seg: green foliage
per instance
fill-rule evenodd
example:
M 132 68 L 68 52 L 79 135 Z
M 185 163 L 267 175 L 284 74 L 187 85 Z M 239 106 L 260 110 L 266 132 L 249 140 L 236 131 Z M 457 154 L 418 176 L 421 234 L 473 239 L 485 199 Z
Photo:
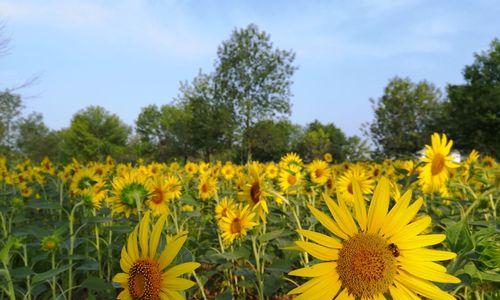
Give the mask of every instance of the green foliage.
M 130 132 L 130 128 L 121 121 L 118 116 L 111 114 L 101 107 L 97 106 L 90 106 L 74 115 L 72 119 L 70 127 L 62 133 L 64 141 L 64 151 L 67 157 L 74 157 L 85 161 L 90 160 L 103 160 L 109 155 L 119 158 L 125 154 L 128 136 Z
M 371 124 L 365 124 L 365 131 L 370 137 L 378 153 L 388 157 L 403 157 L 413 155 L 416 151 L 420 150 L 425 143 L 428 136 L 436 129 L 435 124 L 439 111 L 440 106 L 441 92 L 432 84 L 426 81 L 421 81 L 417 83 L 412 82 L 409 78 L 404 78 L 394 77 L 384 89 L 384 94 L 377 100 L 371 99 L 375 116 Z
M 21 113 L 23 107 L 22 102 L 20 95 L 11 93 L 9 90 L 4 90 L 6 91 L 0 93 L 0 155 L 8 155 L 14 150 L 15 144 L 15 137 L 17 126 Z
M 27 158 L 29 158 L 35 161 L 40 161 L 46 156 L 56 161 L 60 161 L 62 159 L 60 146 L 61 140 L 59 133 L 55 131 L 52 131 L 44 124 L 42 115 L 37 113 L 33 113 L 23 118 L 19 121 L 18 128 L 18 135 L 16 141 L 16 148 Z
M 487 153 L 496 157 L 500 157 L 500 140 L 497 135 L 500 130 L 500 41 L 496 38 L 492 42 L 488 51 L 475 55 L 475 60 L 473 64 L 465 67 L 463 74 L 466 83 L 462 85 L 447 85 L 448 99 L 444 105 L 443 116 L 443 126 L 450 135 L 454 138 L 456 147 L 467 152 L 476 149 L 483 153 Z
M 291 78 L 297 68 L 293 64 L 295 56 L 293 52 L 278 49 L 274 49 L 269 35 L 265 32 L 260 30 L 256 25 L 251 24 L 245 28 L 234 30 L 230 38 L 222 43 L 218 50 L 218 57 L 215 65 L 216 69 L 214 76 L 217 98 L 228 103 L 233 110 L 240 129 L 244 133 L 251 128 L 258 120 L 269 119 L 278 115 L 290 113 L 290 103 L 289 99 L 291 95 L 290 87 L 292 83 Z M 252 146 L 245 133 L 242 137 L 248 149 L 248 154 L 251 153 Z

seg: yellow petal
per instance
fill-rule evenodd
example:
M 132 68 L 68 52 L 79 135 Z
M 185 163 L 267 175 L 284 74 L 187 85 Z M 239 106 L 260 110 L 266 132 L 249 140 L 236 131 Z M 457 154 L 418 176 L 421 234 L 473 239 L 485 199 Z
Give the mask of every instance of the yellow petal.
M 337 205 L 326 193 L 323 194 L 323 198 L 328 207 L 330 212 L 339 226 L 340 229 L 350 237 L 354 235 L 358 232 L 357 227 L 350 213 L 344 205 Z
M 187 234 L 182 236 L 178 236 L 168 243 L 166 248 L 162 253 L 159 258 L 159 262 L 160 270 L 162 270 L 170 264 L 177 255 L 185 242 L 187 238 Z
M 425 230 L 431 223 L 431 219 L 429 216 L 425 216 L 405 226 L 396 234 L 389 239 L 389 243 L 395 243 L 397 246 L 399 241 L 403 241 L 412 238 L 416 236 Z
M 287 274 L 293 276 L 308 277 L 316 277 L 324 275 L 330 273 L 336 269 L 336 263 L 332 262 L 326 262 L 324 263 L 319 263 L 311 266 L 295 270 L 292 271 Z
M 355 300 L 355 298 L 351 295 L 349 294 L 347 289 L 345 287 L 341 292 L 335 299 L 338 300 Z
M 317 277 L 312 279 L 301 285 L 295 288 L 288 292 L 288 295 L 298 294 L 302 293 L 306 291 L 323 281 L 323 276 L 319 277 Z
M 148 252 L 148 244 L 149 240 L 148 237 L 149 233 L 150 217 L 150 213 L 149 211 L 144 214 L 140 224 L 139 235 L 139 240 L 141 248 L 141 252 L 142 256 L 140 257 L 147 257 L 149 253 Z
M 342 231 L 340 229 L 334 220 L 333 220 L 325 214 L 317 209 L 311 206 L 309 206 L 309 208 L 317 220 L 326 228 L 331 232 L 337 236 L 343 239 L 348 239 L 349 237 Z
M 120 293 L 117 297 L 117 299 L 124 300 L 132 300 L 132 298 L 129 293 L 126 289 L 121 292 Z
M 162 281 L 162 288 L 164 288 L 168 290 L 178 291 L 182 291 L 188 289 L 194 285 L 196 284 L 192 281 L 182 278 L 170 278 L 172 279 Z
M 357 181 L 353 181 L 354 203 L 354 207 L 355 215 L 361 231 L 366 231 L 367 223 L 367 218 L 366 207 L 364 201 L 363 194 L 358 182 Z
M 321 260 L 328 261 L 337 260 L 338 256 L 338 250 L 325 247 L 314 243 L 301 241 L 296 241 L 295 244 L 301 248 L 303 250 L 307 252 L 313 256 Z
M 421 298 L 411 291 L 406 287 L 402 284 L 396 281 L 395 282 L 396 288 L 408 298 L 406 299 L 416 300 L 420 300 Z
M 127 251 L 131 260 L 134 261 L 138 260 L 140 258 L 139 253 L 137 239 L 137 235 L 138 227 L 136 226 L 132 233 L 130 235 L 128 239 L 127 247 Z
M 427 235 L 421 235 L 398 242 L 397 246 L 401 249 L 412 249 L 424 247 L 434 245 L 440 243 L 446 239 L 446 235 L 442 234 L 431 234 Z
M 130 269 L 133 263 L 133 262 L 128 254 L 126 250 L 126 246 L 122 247 L 120 262 L 121 269 L 125 272 L 128 272 Z
M 388 223 L 386 227 L 385 225 L 382 230 L 384 234 L 388 237 L 390 237 L 397 233 L 413 219 L 419 210 L 423 203 L 423 199 L 419 198 L 412 204 L 407 208 L 399 210 L 397 214 L 396 213 Z
M 151 235 L 150 240 L 149 257 L 151 258 L 155 258 L 158 245 L 161 236 L 162 230 L 166 221 L 167 216 L 168 215 L 164 214 L 158 220 L 154 226 Z
M 171 291 L 167 290 L 163 292 L 166 296 L 166 299 L 171 300 L 183 300 L 185 299 L 183 295 L 180 293 L 176 291 Z M 160 294 L 161 296 L 161 293 Z
M 438 261 L 449 260 L 455 258 L 456 254 L 452 252 L 430 249 L 420 248 L 416 248 L 418 249 L 413 249 L 401 251 L 401 256 L 410 259 L 418 261 Z
M 390 184 L 386 177 L 382 177 L 379 181 L 376 187 L 369 207 L 367 224 L 368 228 L 368 233 L 378 233 L 379 229 L 380 229 L 387 214 L 389 204 L 390 196 Z
M 447 283 L 459 283 L 460 281 L 459 279 L 451 275 L 447 274 L 445 268 L 432 262 L 412 261 L 401 261 L 401 269 L 405 270 L 409 273 L 415 276 L 428 280 L 436 282 Z
M 308 230 L 300 230 L 300 229 L 296 231 L 303 236 L 309 239 L 326 247 L 337 249 L 340 249 L 343 245 L 336 239 L 320 233 Z
M 436 300 L 445 300 L 449 299 L 450 300 L 455 299 L 454 297 L 443 291 L 433 284 L 427 281 L 420 279 L 405 272 L 401 271 L 400 273 L 395 275 L 395 280 L 400 282 L 411 290 L 412 290 L 425 297 Z
M 112 280 L 114 282 L 122 284 L 126 284 L 128 282 L 129 276 L 128 274 L 124 273 L 119 273 L 115 275 Z
M 183 274 L 190 273 L 192 272 L 200 266 L 200 264 L 196 262 L 186 262 L 188 263 L 183 263 L 172 267 L 165 271 L 164 275 L 162 276 L 167 277 L 177 277 Z
M 302 293 L 302 294 L 295 298 L 295 300 L 313 300 L 320 299 L 324 300 L 331 299 L 336 295 L 341 286 L 338 280 L 338 276 L 335 272 L 327 275 L 321 276 L 322 281 Z

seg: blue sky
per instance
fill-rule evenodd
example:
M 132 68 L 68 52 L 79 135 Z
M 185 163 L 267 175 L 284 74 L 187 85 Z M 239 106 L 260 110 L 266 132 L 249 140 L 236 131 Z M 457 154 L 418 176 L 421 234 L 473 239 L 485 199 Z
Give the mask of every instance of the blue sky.
M 427 79 L 442 88 L 448 83 L 462 83 L 462 68 L 473 61 L 473 53 L 486 49 L 493 37 L 500 37 L 500 6 L 498 1 L 420 1 L 416 0 L 398 1 L 383 0 L 365 1 L 169 1 L 165 0 L 79 1 L 44 1 L 0 0 L 0 17 L 6 24 L 6 34 L 11 37 L 10 55 L 0 59 L 0 89 L 16 85 L 35 74 L 42 75 L 36 85 L 22 91 L 26 104 L 26 112 L 35 111 L 42 113 L 48 126 L 55 129 L 67 126 L 75 112 L 89 105 L 101 105 L 132 125 L 143 105 L 168 103 L 178 94 L 179 81 L 189 80 L 201 70 L 208 72 L 212 71 L 218 45 L 230 36 L 232 29 L 254 23 L 269 33 L 276 47 L 295 50 L 298 69 L 294 77 L 292 121 L 303 124 L 316 119 L 325 122 L 333 122 L 349 134 L 358 134 L 362 123 L 371 120 L 372 114 L 369 98 L 380 96 L 389 78 L 398 75 L 417 80 Z

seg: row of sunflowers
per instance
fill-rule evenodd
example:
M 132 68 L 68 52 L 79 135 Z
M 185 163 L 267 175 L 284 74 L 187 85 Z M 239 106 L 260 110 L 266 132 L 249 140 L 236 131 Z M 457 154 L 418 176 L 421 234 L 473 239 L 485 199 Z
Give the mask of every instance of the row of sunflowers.
M 451 155 L 452 143 L 445 135 L 433 134 L 421 158 L 408 160 L 387 160 L 380 162 L 347 162 L 333 165 L 330 153 L 307 164 L 293 152 L 285 155 L 279 163 L 250 162 L 245 165 L 218 162 L 154 163 L 116 164 L 111 157 L 104 162 L 56 164 L 45 158 L 39 165 L 26 161 L 17 165 L 0 157 L 0 217 L 2 238 L 0 242 L 0 299 L 292 299 L 450 299 L 457 298 L 498 299 L 500 295 L 500 244 L 497 219 L 500 175 L 495 159 L 473 151 L 462 161 Z

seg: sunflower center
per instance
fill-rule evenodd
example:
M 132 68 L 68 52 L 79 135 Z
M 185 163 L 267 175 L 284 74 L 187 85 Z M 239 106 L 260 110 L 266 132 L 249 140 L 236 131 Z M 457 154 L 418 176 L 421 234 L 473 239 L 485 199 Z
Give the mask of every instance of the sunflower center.
M 347 191 L 351 194 L 353 194 L 353 187 L 352 182 L 348 182 L 350 183 L 347 185 Z
M 129 272 L 128 288 L 132 299 L 151 300 L 155 300 L 159 299 L 159 293 L 161 288 L 162 274 L 156 261 L 149 259 L 142 259 L 135 262 L 132 266 Z
M 360 233 L 343 242 L 343 246 L 339 253 L 339 257 L 337 263 L 337 271 L 343 287 L 348 289 L 349 293 L 357 298 L 371 298 L 386 291 L 393 280 L 396 270 L 396 260 L 390 245 L 378 235 Z
M 316 169 L 315 171 L 315 175 L 318 179 L 319 178 L 323 176 L 323 171 L 320 169 Z
M 255 204 L 259 202 L 260 200 L 261 193 L 260 184 L 258 181 L 255 181 L 252 185 L 250 189 L 250 195 L 252 200 Z
M 209 189 L 208 185 L 205 183 L 201 186 L 201 189 L 202 193 L 207 193 Z
M 159 188 L 156 188 L 153 193 L 152 196 L 151 201 L 156 204 L 160 204 L 164 202 L 164 195 L 163 191 Z
M 438 154 L 435 154 L 431 164 L 431 171 L 432 175 L 436 175 L 440 173 L 443 169 L 445 165 L 445 160 L 444 156 L 440 153 L 436 153 Z
M 242 227 L 241 220 L 238 218 L 234 218 L 231 224 L 231 233 L 240 233 L 242 229 Z
M 292 186 L 296 184 L 297 182 L 297 177 L 295 175 L 291 174 L 289 174 L 287 179 L 288 183 Z

